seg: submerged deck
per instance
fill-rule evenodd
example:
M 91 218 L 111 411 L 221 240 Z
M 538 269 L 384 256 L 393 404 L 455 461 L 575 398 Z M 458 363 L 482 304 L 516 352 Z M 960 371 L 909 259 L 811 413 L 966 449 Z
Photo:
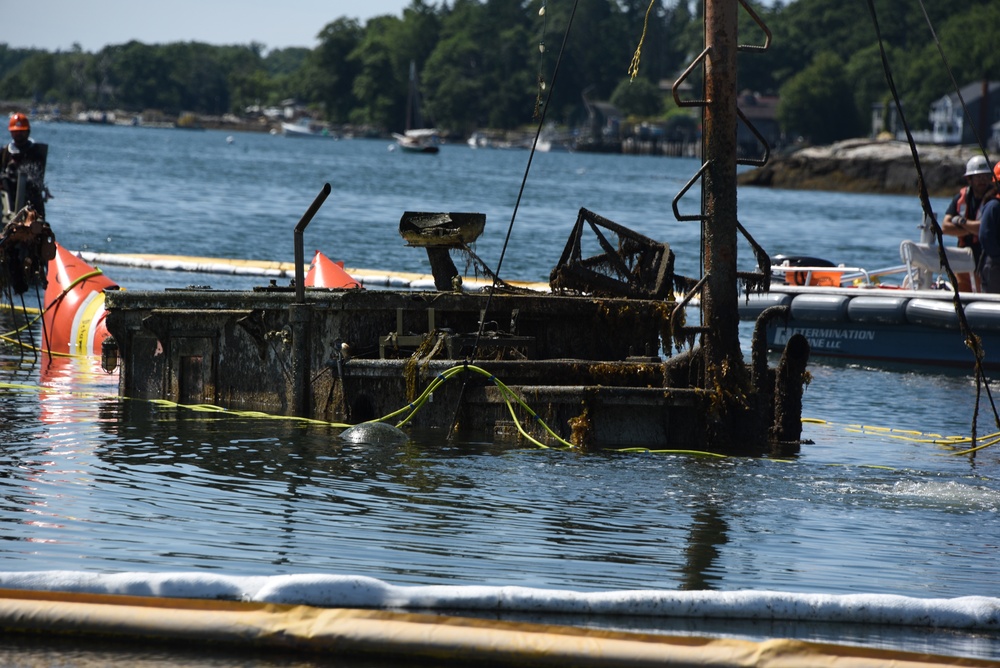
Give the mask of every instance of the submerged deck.
M 688 449 L 704 449 L 714 394 L 698 387 L 699 374 L 686 357 L 665 361 L 660 352 L 670 349 L 669 319 L 673 301 L 522 294 L 495 294 L 477 351 L 472 350 L 488 298 L 487 294 L 427 292 L 310 289 L 300 305 L 293 290 L 272 287 L 251 291 L 176 290 L 107 292 L 108 327 L 121 351 L 120 392 L 126 397 L 171 399 L 183 404 L 209 403 L 236 409 L 295 414 L 336 423 L 352 424 L 383 418 L 420 400 L 411 425 L 474 431 L 490 438 L 517 435 L 517 419 L 532 436 L 546 440 L 546 425 L 561 438 L 578 445 Z M 746 421 L 774 420 L 773 396 L 767 392 L 764 412 L 747 403 Z M 431 383 L 437 384 L 430 396 L 420 396 Z

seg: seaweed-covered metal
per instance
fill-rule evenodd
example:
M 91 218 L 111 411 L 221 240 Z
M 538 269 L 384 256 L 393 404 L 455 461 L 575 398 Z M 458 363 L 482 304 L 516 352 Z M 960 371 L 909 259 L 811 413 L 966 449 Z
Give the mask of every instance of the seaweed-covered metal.
M 659 243 L 582 207 L 559 261 L 550 276 L 550 285 L 553 291 L 575 291 L 603 296 L 638 297 L 649 299 L 666 298 L 672 294 L 674 257 L 668 244 Z M 583 257 L 583 236 L 586 229 L 591 230 L 602 252 L 589 257 Z

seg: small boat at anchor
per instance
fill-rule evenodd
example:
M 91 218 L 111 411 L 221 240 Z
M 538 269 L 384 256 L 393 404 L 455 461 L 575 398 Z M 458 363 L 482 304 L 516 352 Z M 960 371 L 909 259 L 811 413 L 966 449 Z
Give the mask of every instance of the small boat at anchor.
M 393 133 L 396 144 L 393 148 L 399 148 L 402 152 L 413 153 L 435 154 L 439 152 L 440 136 L 439 131 L 435 128 L 423 127 L 423 118 L 421 112 L 421 104 L 415 62 L 411 60 L 409 75 L 409 83 L 404 133 Z
M 439 152 L 440 138 L 437 129 L 425 128 L 423 129 L 408 130 L 403 134 L 393 133 L 393 136 L 396 140 L 396 145 L 402 152 L 433 154 Z
M 335 134 L 330 132 L 326 126 L 315 122 L 311 119 L 306 117 L 301 117 L 297 122 L 281 122 L 281 128 L 283 136 L 295 138 L 320 138 L 325 139 L 332 138 L 336 138 Z

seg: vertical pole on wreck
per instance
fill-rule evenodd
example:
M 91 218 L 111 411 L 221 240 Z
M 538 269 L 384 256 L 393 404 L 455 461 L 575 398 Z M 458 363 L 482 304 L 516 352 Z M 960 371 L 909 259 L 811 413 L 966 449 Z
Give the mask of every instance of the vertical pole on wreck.
M 331 185 L 327 182 L 296 226 L 293 233 L 295 261 L 295 302 L 289 306 L 289 322 L 292 333 L 292 347 L 291 356 L 292 378 L 291 399 L 293 414 L 298 417 L 309 417 L 311 404 L 310 387 L 311 368 L 310 363 L 310 350 L 311 308 L 305 301 L 304 269 L 305 265 L 303 239 L 305 229 L 332 190 Z
M 710 419 L 708 439 L 718 447 L 732 449 L 738 439 L 745 442 L 749 434 L 740 435 L 737 414 L 743 411 L 735 402 L 744 401 L 748 380 L 739 343 L 737 268 L 737 115 L 736 60 L 738 45 L 738 0 L 705 0 L 705 40 L 707 55 L 705 62 L 705 105 L 703 115 L 703 154 L 706 167 L 702 184 L 705 291 L 703 295 L 703 315 L 707 326 L 703 341 L 705 355 L 706 387 L 718 393 L 721 400 Z

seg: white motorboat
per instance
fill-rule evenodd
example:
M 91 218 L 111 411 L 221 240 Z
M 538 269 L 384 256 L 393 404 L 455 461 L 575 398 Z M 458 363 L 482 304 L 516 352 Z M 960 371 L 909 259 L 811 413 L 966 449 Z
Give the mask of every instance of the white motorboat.
M 322 138 L 336 138 L 335 133 L 331 133 L 325 125 L 318 123 L 307 117 L 303 117 L 294 122 L 281 122 L 282 134 L 287 137 Z

